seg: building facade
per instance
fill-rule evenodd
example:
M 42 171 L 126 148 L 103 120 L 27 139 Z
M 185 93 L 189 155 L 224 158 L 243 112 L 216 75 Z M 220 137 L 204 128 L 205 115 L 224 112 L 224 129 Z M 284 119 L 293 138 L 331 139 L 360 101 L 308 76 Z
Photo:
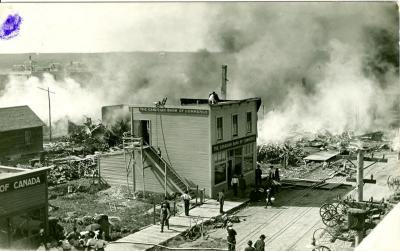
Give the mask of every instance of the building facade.
M 35 113 L 27 106 L 14 107 L 0 108 L 0 158 L 13 157 L 20 157 L 24 155 L 35 154 L 43 151 L 43 126 L 45 125 Z
M 235 174 L 243 175 L 249 185 L 254 183 L 254 173 L 256 162 L 257 112 L 261 103 L 260 98 L 226 101 L 210 105 L 207 100 L 199 99 L 185 99 L 180 106 L 130 106 L 129 111 L 131 116 L 132 130 L 133 136 L 142 138 L 144 143 L 143 156 L 136 150 L 134 158 L 130 162 L 127 152 L 102 156 L 100 174 L 111 183 L 131 186 L 134 191 L 143 190 L 157 192 L 163 192 L 166 186 L 168 192 L 176 191 L 180 192 L 184 191 L 186 187 L 204 189 L 207 196 L 214 196 L 222 189 L 229 190 L 231 177 Z M 116 177 L 120 171 L 124 173 L 121 177 Z M 122 166 L 123 161 L 126 165 Z
M 30 250 L 37 247 L 41 240 L 40 233 L 41 228 L 46 233 L 48 229 L 48 200 L 47 173 L 49 167 L 38 168 L 33 170 L 1 166 L 0 167 L 0 250 L 18 249 L 19 250 Z

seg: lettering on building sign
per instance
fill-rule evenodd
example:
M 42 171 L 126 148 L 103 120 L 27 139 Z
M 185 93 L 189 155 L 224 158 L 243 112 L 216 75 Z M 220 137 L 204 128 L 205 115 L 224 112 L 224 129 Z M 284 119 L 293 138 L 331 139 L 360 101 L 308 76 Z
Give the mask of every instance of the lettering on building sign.
M 254 135 L 246 137 L 238 139 L 237 139 L 227 142 L 216 144 L 212 146 L 212 152 L 214 153 L 220 151 L 227 150 L 225 149 L 233 148 L 237 146 L 244 145 L 248 143 L 255 142 L 256 140 L 256 136 Z
M 189 114 L 208 115 L 209 113 L 209 111 L 208 110 L 192 109 L 174 108 L 166 108 L 148 107 L 139 107 L 139 111 L 142 112 L 151 112 L 170 113 L 176 113 Z
M 0 193 L 3 193 L 21 189 L 33 186 L 44 183 L 45 179 L 44 175 L 36 175 L 38 176 L 28 177 L 24 178 L 13 181 L 10 181 L 6 183 L 0 184 Z

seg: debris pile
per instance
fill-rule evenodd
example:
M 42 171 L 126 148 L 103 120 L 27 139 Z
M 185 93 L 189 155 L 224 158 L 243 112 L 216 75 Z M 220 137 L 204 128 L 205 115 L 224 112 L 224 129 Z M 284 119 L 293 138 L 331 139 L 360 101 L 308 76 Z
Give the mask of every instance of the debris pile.
M 70 157 L 56 160 L 54 160 L 53 165 L 54 166 L 49 173 L 48 178 L 49 185 L 55 185 L 64 183 L 67 181 L 78 179 L 84 177 L 98 177 L 98 171 L 96 162 L 94 157 L 88 156 L 85 158 L 81 158 L 74 156 Z
M 259 146 L 257 160 L 260 162 L 266 162 L 274 164 L 283 163 L 286 167 L 287 165 L 296 166 L 300 165 L 303 161 L 302 159 L 308 154 L 301 145 L 297 144 L 293 145 L 287 143 L 282 145 L 276 144 L 271 144 Z

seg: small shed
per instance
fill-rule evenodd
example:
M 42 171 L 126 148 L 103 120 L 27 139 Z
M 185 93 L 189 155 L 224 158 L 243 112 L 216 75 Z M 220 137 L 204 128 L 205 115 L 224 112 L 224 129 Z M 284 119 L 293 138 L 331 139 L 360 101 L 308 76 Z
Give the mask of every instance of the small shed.
M 41 119 L 27 106 L 17 106 L 15 107 L 10 107 L 0 108 L 0 158 L 16 156 L 20 157 L 24 155 L 35 154 L 43 151 L 43 126 L 45 125 Z

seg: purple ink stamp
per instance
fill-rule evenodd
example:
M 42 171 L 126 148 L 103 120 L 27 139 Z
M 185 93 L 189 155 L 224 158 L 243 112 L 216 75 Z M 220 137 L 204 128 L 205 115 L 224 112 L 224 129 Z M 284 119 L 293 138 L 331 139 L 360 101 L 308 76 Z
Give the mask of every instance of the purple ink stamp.
M 2 23 L 0 30 L 0 39 L 8 40 L 18 35 L 19 34 L 20 26 L 22 19 L 18 14 L 13 14 L 15 15 L 8 15 L 7 19 Z

